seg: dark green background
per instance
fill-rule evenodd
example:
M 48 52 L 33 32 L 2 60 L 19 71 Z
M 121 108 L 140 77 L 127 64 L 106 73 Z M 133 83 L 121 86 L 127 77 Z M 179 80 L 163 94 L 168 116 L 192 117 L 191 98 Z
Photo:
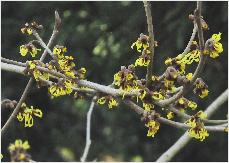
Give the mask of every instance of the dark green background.
M 62 27 L 56 43 L 67 46 L 69 55 L 73 55 L 76 59 L 76 66 L 85 66 L 88 71 L 87 80 L 107 85 L 112 82 L 114 73 L 118 71 L 122 65 L 129 65 L 135 61 L 137 54 L 130 47 L 132 42 L 136 40 L 140 33 L 147 33 L 146 19 L 142 2 L 1 2 L 2 18 L 1 31 L 2 47 L 1 56 L 24 62 L 32 57 L 22 58 L 19 53 L 19 46 L 33 39 L 20 33 L 20 29 L 25 22 L 35 20 L 43 25 L 44 29 L 39 35 L 47 42 L 51 34 L 54 21 L 54 10 L 58 10 L 62 19 Z M 62 97 L 51 100 L 47 93 L 47 88 L 38 89 L 34 86 L 26 100 L 27 104 L 42 108 L 44 115 L 43 119 L 34 118 L 36 124 L 31 128 L 24 128 L 22 124 L 15 120 L 5 135 L 1 140 L 2 146 L 3 161 L 10 161 L 7 146 L 17 138 L 30 140 L 31 148 L 30 153 L 35 161 L 79 161 L 85 145 L 85 136 L 86 114 L 89 107 L 90 97 L 76 102 L 71 96 Z M 154 161 L 182 135 L 185 131 L 163 125 L 154 138 L 147 138 L 147 129 L 141 121 L 139 116 L 124 105 L 120 105 L 117 109 L 111 110 L 101 106 L 96 106 L 92 118 L 92 144 L 89 154 L 88 161 L 94 160 L 101 161 Z M 195 2 L 152 2 L 152 10 L 155 38 L 159 43 L 159 47 L 155 51 L 155 73 L 159 76 L 165 69 L 164 60 L 169 56 L 173 57 L 183 51 L 191 35 L 193 24 L 188 20 L 188 16 L 195 8 Z M 215 33 L 222 32 L 222 42 L 224 46 L 224 53 L 216 60 L 208 59 L 202 75 L 209 87 L 209 96 L 203 100 L 192 94 L 187 96 L 198 103 L 198 109 L 204 110 L 209 104 L 227 88 L 228 75 L 228 46 L 228 2 L 203 2 L 203 15 L 210 27 L 209 31 L 204 32 L 205 40 Z M 193 139 L 172 161 L 228 161 L 228 139 L 226 133 L 212 133 L 203 143 Z M 2 99 L 6 98 L 19 100 L 29 78 L 20 75 L 2 71 L 1 86 Z M 211 118 L 216 119 L 226 119 L 227 103 Z M 2 110 L 2 126 L 12 112 L 7 110 Z M 145 69 L 140 67 L 137 71 L 139 76 L 144 77 Z M 196 65 L 189 68 L 192 72 Z

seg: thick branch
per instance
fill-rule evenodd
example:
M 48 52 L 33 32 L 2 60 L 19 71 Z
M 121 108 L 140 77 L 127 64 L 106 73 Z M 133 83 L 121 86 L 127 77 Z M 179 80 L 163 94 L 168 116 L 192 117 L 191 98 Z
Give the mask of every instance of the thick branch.
M 147 76 L 146 74 L 147 86 L 151 85 L 150 84 L 150 82 L 152 75 L 153 70 L 153 66 L 154 50 L 154 35 L 152 19 L 151 9 L 151 5 L 150 2 L 144 1 L 143 1 L 145 9 L 145 13 L 146 13 L 148 29 L 149 36 L 149 40 L 150 56 L 151 54 L 150 58 L 150 62 L 148 66 L 147 67 Z
M 137 90 L 136 91 L 126 92 L 122 90 L 111 88 L 112 87 L 102 85 L 85 80 L 78 80 L 77 83 L 80 86 L 82 86 L 90 88 L 98 91 L 101 92 L 115 96 L 124 96 L 122 95 L 129 96 L 137 96 L 139 94 Z M 22 74 L 25 69 L 25 67 L 22 67 L 5 63 L 1 63 L 1 69 L 4 70 L 12 72 L 14 72 Z M 37 66 L 37 69 L 44 72 L 47 72 L 57 77 L 66 78 L 67 78 L 64 74 L 54 71 L 52 71 L 48 69 L 43 67 Z

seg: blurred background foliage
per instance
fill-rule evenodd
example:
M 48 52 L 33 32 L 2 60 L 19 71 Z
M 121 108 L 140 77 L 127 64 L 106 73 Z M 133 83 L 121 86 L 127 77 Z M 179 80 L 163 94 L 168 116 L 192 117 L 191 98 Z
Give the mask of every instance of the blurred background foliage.
M 26 62 L 30 57 L 22 58 L 19 53 L 19 46 L 33 39 L 20 33 L 20 29 L 24 23 L 35 20 L 44 26 L 44 30 L 39 33 L 46 43 L 51 35 L 54 22 L 54 11 L 58 10 L 62 19 L 62 29 L 55 44 L 67 46 L 69 55 L 73 55 L 76 59 L 76 66 L 85 66 L 88 71 L 87 80 L 107 85 L 113 81 L 113 74 L 119 70 L 122 65 L 127 66 L 135 61 L 137 54 L 129 47 L 136 40 L 140 33 L 147 33 L 147 27 L 143 3 L 126 1 L 116 2 L 41 2 L 1 2 L 2 14 L 1 34 L 2 44 L 1 55 L 6 58 Z M 7 146 L 17 138 L 30 140 L 31 148 L 30 152 L 34 160 L 39 161 L 79 161 L 85 145 L 86 114 L 90 103 L 90 98 L 75 101 L 71 96 L 62 97 L 51 100 L 47 93 L 47 88 L 38 89 L 34 86 L 26 100 L 27 104 L 42 108 L 44 115 L 43 120 L 36 119 L 33 128 L 24 128 L 22 124 L 15 120 L 1 141 L 2 154 L 4 155 L 3 161 L 9 161 Z M 147 138 L 147 130 L 137 114 L 130 110 L 123 103 L 116 109 L 110 110 L 106 107 L 96 105 L 92 118 L 92 144 L 87 161 L 154 161 L 182 135 L 184 131 L 163 125 L 154 138 Z M 193 25 L 187 16 L 195 10 L 195 2 L 151 2 L 155 37 L 159 44 L 155 51 L 155 73 L 159 76 L 165 69 L 164 60 L 168 57 L 174 57 L 183 51 L 192 33 Z M 203 15 L 211 30 L 204 32 L 205 41 L 214 33 L 222 32 L 222 42 L 224 46 L 223 55 L 214 60 L 208 59 L 202 75 L 209 87 L 209 96 L 203 100 L 192 94 L 187 96 L 198 103 L 199 109 L 204 109 L 227 88 L 228 74 L 228 46 L 228 2 L 203 2 Z M 203 143 L 193 139 L 172 161 L 227 161 L 228 153 L 228 141 L 227 134 L 221 133 L 213 133 Z M 20 75 L 2 71 L 1 78 L 1 98 L 19 99 L 29 79 Z M 211 118 L 216 119 L 225 119 L 227 112 L 227 103 Z M 4 124 L 12 111 L 2 109 L 2 125 Z M 146 70 L 140 67 L 137 72 L 139 76 L 144 77 Z M 195 65 L 189 69 L 194 70 Z

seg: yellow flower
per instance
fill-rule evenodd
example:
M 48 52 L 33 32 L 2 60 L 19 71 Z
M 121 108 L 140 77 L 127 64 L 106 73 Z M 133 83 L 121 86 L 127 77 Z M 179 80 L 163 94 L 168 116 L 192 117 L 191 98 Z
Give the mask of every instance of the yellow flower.
M 196 116 L 199 118 L 203 119 L 207 117 L 207 114 L 205 112 L 201 111 L 200 110 L 197 114 L 196 112 Z
M 185 103 L 185 99 L 184 98 L 180 98 L 178 101 L 179 104 L 183 105 Z
M 17 139 L 14 144 L 10 144 L 8 148 L 10 152 L 12 152 L 20 148 L 26 150 L 28 150 L 30 147 L 29 143 L 27 142 L 29 141 L 22 142 L 22 140 L 18 139 Z
M 170 112 L 167 113 L 167 119 L 169 119 L 169 120 L 174 118 L 174 113 L 170 111 Z
M 221 39 L 221 34 L 223 33 L 219 32 L 219 34 L 213 34 L 211 38 L 212 39 L 216 42 L 219 42 Z
M 186 77 L 190 82 L 193 76 L 193 74 L 192 73 L 188 73 L 186 76 Z
M 192 127 L 193 128 L 197 126 L 197 123 L 195 118 L 193 117 L 189 119 L 185 122 L 185 123 Z
M 199 120 L 202 119 L 203 119 L 207 117 L 206 113 L 202 112 L 204 111 L 200 111 L 197 113 L 188 120 L 185 123 L 189 125 L 191 127 L 188 131 L 188 132 L 190 136 L 200 140 L 201 141 L 203 141 L 205 138 L 206 137 L 210 136 L 209 135 L 207 131 L 204 127 L 204 124 Z
M 143 106 L 146 111 L 149 111 L 154 108 L 154 105 L 152 104 L 147 103 L 143 103 Z
M 106 100 L 106 98 L 104 97 L 102 97 L 97 100 L 97 104 L 101 104 L 101 105 L 105 104 Z
M 203 98 L 207 96 L 208 96 L 209 91 L 207 90 L 209 89 L 203 89 L 199 95 L 199 97 Z
M 164 99 L 164 98 L 160 92 L 153 92 L 153 96 L 152 96 L 154 100 L 159 100 Z
M 133 79 L 133 75 L 130 73 L 129 72 L 126 76 L 126 79 L 129 80 Z
M 167 58 L 165 61 L 165 64 L 168 65 L 172 65 L 172 59 L 171 58 Z
M 27 52 L 28 54 L 28 49 L 25 45 L 21 45 L 23 46 L 20 46 L 20 53 L 22 56 L 26 56 Z
M 189 136 L 195 138 L 196 139 L 200 139 L 198 140 L 203 141 L 206 137 L 210 136 L 209 135 L 206 129 L 205 128 L 201 128 L 195 127 L 197 128 L 191 128 L 188 130 Z
M 150 62 L 149 58 L 148 60 L 147 60 L 143 58 L 138 58 L 135 62 L 135 66 L 148 66 Z
M 190 102 L 189 100 L 188 105 L 192 110 L 195 110 L 197 108 L 197 104 L 195 102 L 191 101 Z
M 56 55 L 57 55 L 58 59 L 62 59 L 63 58 L 65 53 L 67 52 L 67 48 L 63 46 L 56 45 L 53 50 L 53 54 Z
M 11 161 L 14 162 L 29 162 L 31 160 L 31 156 L 27 153 L 27 151 L 30 147 L 29 143 L 27 142 L 29 141 L 25 141 L 23 142 L 22 140 L 18 139 L 14 142 L 16 143 L 11 143 L 8 148 L 8 149 L 10 153 Z
M 108 106 L 110 109 L 114 107 L 114 106 L 118 106 L 118 105 L 117 101 L 113 98 L 111 98 L 108 102 Z
M 49 90 L 49 92 L 52 96 L 53 97 L 57 97 L 65 95 L 71 94 L 73 90 L 73 87 L 77 86 L 75 85 L 77 84 L 69 80 L 65 80 L 63 83 L 56 85 L 58 84 L 55 84 L 49 87 L 48 92 Z
M 219 54 L 223 52 L 223 45 L 219 42 L 221 39 L 221 34 L 223 33 L 219 32 L 219 34 L 213 34 L 211 38 L 211 39 L 213 42 L 213 47 L 209 47 L 211 48 L 204 51 L 205 56 L 206 55 L 210 55 L 211 58 L 216 58 L 220 55 Z
M 32 117 L 33 115 L 38 117 L 41 118 L 42 118 L 43 114 L 41 110 L 39 109 L 33 109 L 33 106 L 29 107 L 28 108 L 24 102 L 22 106 L 21 104 L 21 107 L 22 111 L 18 113 L 17 117 L 18 121 L 22 122 L 24 119 L 24 123 L 25 127 L 32 127 L 34 123 L 33 121 L 33 117 Z
M 158 81 L 159 79 L 159 77 L 157 76 L 152 75 L 154 76 L 151 77 L 152 81 Z
M 35 47 L 34 46 L 30 52 L 31 56 L 34 57 L 37 55 L 38 51 L 41 51 L 41 49 L 38 49 Z
M 132 44 L 131 47 L 133 49 L 135 45 L 136 47 L 137 51 L 140 52 L 143 50 L 141 49 L 146 50 L 149 46 L 148 39 L 150 38 L 148 36 L 141 33 L 140 36 L 137 41 Z
M 26 28 L 21 28 L 21 32 L 24 34 L 26 34 L 31 35 L 33 31 L 32 28 L 24 27 Z
M 32 73 L 36 81 L 39 81 L 39 78 L 46 80 L 49 80 L 49 73 L 44 72 L 40 72 L 40 71 L 36 69 L 36 62 L 30 61 L 28 61 L 29 69 L 32 70 Z M 44 67 L 44 66 L 45 65 L 41 66 Z
M 165 79 L 164 81 L 164 85 L 166 88 L 170 88 L 174 85 L 174 81 L 169 80 Z
M 150 137 L 154 137 L 158 130 L 159 130 L 160 124 L 159 122 L 152 120 L 151 120 L 146 124 L 144 125 L 149 128 L 148 131 L 147 136 Z

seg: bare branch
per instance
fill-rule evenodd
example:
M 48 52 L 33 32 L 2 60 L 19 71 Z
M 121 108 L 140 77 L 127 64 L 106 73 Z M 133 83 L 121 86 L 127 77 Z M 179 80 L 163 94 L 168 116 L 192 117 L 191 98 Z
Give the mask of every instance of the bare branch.
M 178 139 L 170 148 L 157 159 L 157 162 L 167 162 L 171 160 L 177 153 L 185 147 L 191 139 L 188 135 L 188 132 L 184 132 L 186 133 Z M 215 100 L 211 103 L 205 111 L 205 112 L 207 115 L 209 119 L 211 115 L 221 107 L 223 103 L 227 101 L 228 97 L 228 89 L 227 89 Z
M 98 97 L 94 96 L 91 103 L 90 107 L 87 114 L 87 120 L 86 135 L 86 143 L 85 147 L 84 152 L 81 158 L 81 162 L 85 162 L 86 161 L 89 150 L 90 149 L 91 141 L 90 135 L 91 135 L 90 131 L 91 127 L 91 117 L 93 110 L 93 109 L 95 105 L 95 101 L 97 98 Z
M 154 50 L 154 36 L 153 25 L 152 21 L 151 6 L 150 2 L 144 1 L 143 1 L 145 9 L 145 11 L 147 19 L 148 30 L 149 36 L 149 46 L 151 54 L 150 58 L 150 62 L 148 66 L 147 67 L 147 73 L 146 78 L 147 82 L 147 86 L 149 86 L 152 75 L 153 70 L 153 66 Z
M 3 62 L 16 65 L 25 67 L 26 65 L 26 63 L 24 63 L 12 60 L 1 57 L 1 62 Z

